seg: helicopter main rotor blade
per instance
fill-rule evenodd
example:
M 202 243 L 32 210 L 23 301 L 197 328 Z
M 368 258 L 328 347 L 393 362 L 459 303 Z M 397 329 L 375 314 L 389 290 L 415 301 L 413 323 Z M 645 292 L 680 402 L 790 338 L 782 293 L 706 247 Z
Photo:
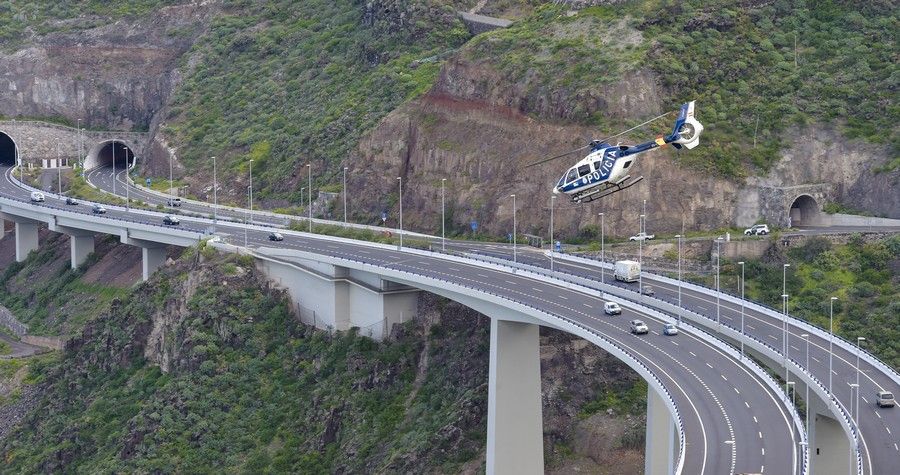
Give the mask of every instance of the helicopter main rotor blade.
M 592 146 L 589 144 L 578 148 L 552 157 L 542 159 L 531 163 L 525 166 L 525 168 L 531 167 L 564 157 L 581 151 L 589 148 Z

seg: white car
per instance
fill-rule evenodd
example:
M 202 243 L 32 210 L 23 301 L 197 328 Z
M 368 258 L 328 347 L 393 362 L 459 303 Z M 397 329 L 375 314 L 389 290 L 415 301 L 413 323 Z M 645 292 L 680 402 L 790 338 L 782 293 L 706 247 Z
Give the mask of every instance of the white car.
M 604 313 L 608 315 L 616 315 L 621 314 L 622 311 L 620 306 L 614 302 L 606 302 L 604 305 Z
M 678 334 L 679 333 L 678 329 L 676 325 L 671 323 L 665 323 L 664 326 L 663 330 L 663 334 L 667 336 L 673 336 Z
M 655 238 L 655 235 L 642 232 L 636 235 L 629 237 L 629 241 L 640 241 L 651 240 Z
M 744 234 L 749 236 L 750 235 L 766 235 L 770 233 L 769 227 L 765 224 L 758 224 L 744 230 Z
M 43 193 L 35 191 L 36 192 L 31 192 L 30 197 L 32 202 L 44 202 L 45 200 L 45 196 Z
M 631 333 L 636 334 L 646 334 L 649 332 L 649 328 L 647 326 L 643 321 L 639 320 L 632 320 L 630 323 L 630 329 Z

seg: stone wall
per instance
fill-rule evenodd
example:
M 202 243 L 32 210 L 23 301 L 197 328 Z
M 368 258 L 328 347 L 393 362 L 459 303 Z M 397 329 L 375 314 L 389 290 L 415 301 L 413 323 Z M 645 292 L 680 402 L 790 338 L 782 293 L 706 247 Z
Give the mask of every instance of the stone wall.
M 0 305 L 0 325 L 1 325 L 11 331 L 15 336 L 21 337 L 26 334 L 28 330 L 28 326 L 18 321 L 12 313 L 6 308 Z
M 20 156 L 25 164 L 43 167 L 52 167 L 58 157 L 62 158 L 64 164 L 73 165 L 79 158 L 98 153 L 100 148 L 107 142 L 113 140 L 122 142 L 140 156 L 147 146 L 150 134 L 137 132 L 103 131 L 80 131 L 76 128 L 39 121 L 10 121 L 0 121 L 0 132 L 6 134 L 15 142 Z

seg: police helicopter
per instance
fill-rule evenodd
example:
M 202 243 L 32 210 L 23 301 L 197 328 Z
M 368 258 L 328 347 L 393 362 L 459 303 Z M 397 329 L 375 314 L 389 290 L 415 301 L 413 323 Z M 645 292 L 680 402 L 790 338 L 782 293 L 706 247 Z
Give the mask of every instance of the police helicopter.
M 654 140 L 632 146 L 618 145 L 613 146 L 606 141 L 671 114 L 669 113 L 661 115 L 630 129 L 603 140 L 595 140 L 583 147 L 530 164 L 526 167 L 533 166 L 570 155 L 589 148 L 590 153 L 574 165 L 562 176 L 553 190 L 554 194 L 563 193 L 570 196 L 574 203 L 584 203 L 605 197 L 633 186 L 642 180 L 643 176 L 632 178 L 627 172 L 638 154 L 669 144 L 678 149 L 684 148 L 692 149 L 698 145 L 703 126 L 694 116 L 694 108 L 695 100 L 682 105 L 670 135 L 658 137 Z

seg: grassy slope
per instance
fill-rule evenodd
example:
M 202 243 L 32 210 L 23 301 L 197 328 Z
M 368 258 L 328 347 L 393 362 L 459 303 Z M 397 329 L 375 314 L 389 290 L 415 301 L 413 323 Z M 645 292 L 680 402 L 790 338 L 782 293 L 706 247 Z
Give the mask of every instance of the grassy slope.
M 128 293 L 128 289 L 81 281 L 80 277 L 89 266 L 100 258 L 99 254 L 93 254 L 83 266 L 73 271 L 68 264 L 68 238 L 60 234 L 50 234 L 38 251 L 31 253 L 24 262 L 10 264 L 0 275 L 0 303 L 10 309 L 22 323 L 29 325 L 29 333 L 37 335 L 65 335 L 79 331 L 87 321 L 106 308 L 112 300 Z
M 789 262 L 791 266 L 787 275 L 787 292 L 790 296 L 790 311 L 792 315 L 811 322 L 823 328 L 828 328 L 830 296 L 839 297 L 834 306 L 835 332 L 853 342 L 858 335 L 868 338 L 869 350 L 895 368 L 900 368 L 900 272 L 900 235 L 889 239 L 867 244 L 860 238 L 854 238 L 848 245 L 833 245 L 821 238 L 809 240 L 804 246 L 790 249 L 785 255 L 774 255 L 765 260 L 746 260 L 747 297 L 777 309 L 781 309 L 782 279 L 782 262 Z M 722 267 L 722 288 L 739 296 L 740 291 L 737 276 L 741 269 L 735 262 L 725 262 Z M 705 283 L 709 286 L 713 280 L 707 279 Z
M 428 58 L 460 46 L 469 34 L 456 17 L 453 5 L 460 2 L 424 0 L 409 1 L 408 21 L 401 23 L 395 18 L 366 22 L 362 2 L 323 0 L 299 2 L 284 0 L 260 3 L 231 1 L 228 13 L 216 19 L 192 53 L 202 58 L 175 94 L 168 124 L 180 147 L 180 157 L 189 169 L 207 168 L 209 155 L 219 156 L 219 177 L 246 176 L 248 159 L 254 159 L 254 187 L 258 183 L 260 198 L 299 198 L 299 192 L 289 187 L 291 173 L 310 160 L 319 171 L 323 162 L 333 166 L 348 157 L 361 134 L 398 105 L 430 88 L 437 74 L 440 63 Z

